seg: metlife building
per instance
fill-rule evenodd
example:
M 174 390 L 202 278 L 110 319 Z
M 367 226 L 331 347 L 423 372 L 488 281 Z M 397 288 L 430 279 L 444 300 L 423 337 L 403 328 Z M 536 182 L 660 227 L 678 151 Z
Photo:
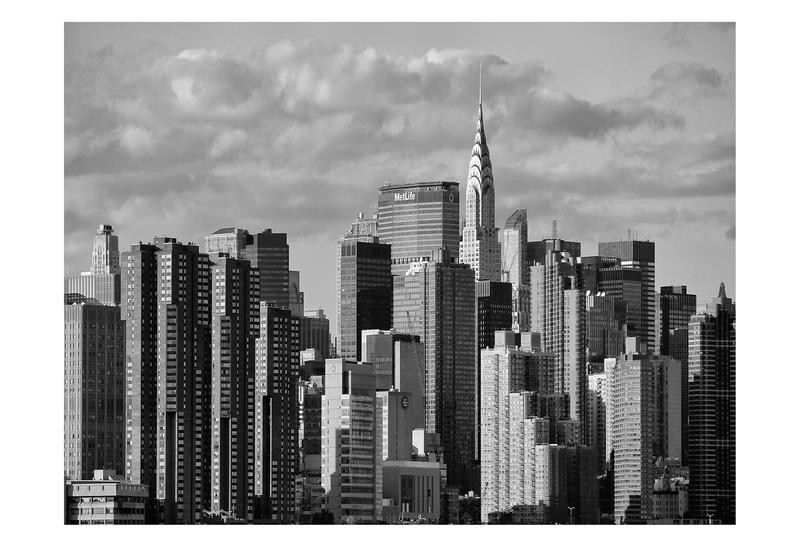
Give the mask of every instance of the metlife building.
M 404 275 L 410 263 L 423 259 L 430 259 L 431 251 L 441 248 L 448 250 L 452 256 L 457 257 L 459 248 L 459 194 L 457 182 L 439 181 L 413 183 L 385 184 L 379 188 L 378 209 L 378 234 L 380 243 L 391 244 L 392 268 L 392 275 Z

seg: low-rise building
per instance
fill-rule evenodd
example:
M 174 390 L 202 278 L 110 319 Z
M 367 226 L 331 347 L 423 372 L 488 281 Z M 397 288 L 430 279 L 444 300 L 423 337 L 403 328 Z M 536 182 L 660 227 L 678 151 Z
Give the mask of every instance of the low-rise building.
M 146 485 L 133 484 L 107 470 L 95 470 L 93 480 L 66 480 L 66 505 L 65 524 L 145 524 L 145 506 L 150 488 Z

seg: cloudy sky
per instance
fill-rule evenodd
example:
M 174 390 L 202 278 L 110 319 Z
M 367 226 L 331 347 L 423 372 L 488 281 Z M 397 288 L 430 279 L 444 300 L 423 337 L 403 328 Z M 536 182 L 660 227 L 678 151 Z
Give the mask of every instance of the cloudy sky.
M 199 243 L 216 228 L 233 225 L 255 231 L 268 227 L 289 233 L 291 268 L 300 270 L 307 308 L 322 307 L 334 318 L 336 241 L 359 211 L 374 212 L 378 186 L 385 182 L 451 179 L 464 184 L 475 127 L 478 67 L 482 61 L 485 124 L 495 175 L 498 227 L 515 208 L 528 208 L 530 239 L 546 237 L 552 219 L 558 219 L 561 237 L 583 241 L 584 254 L 596 254 L 598 241 L 625 238 L 629 229 L 656 242 L 657 284 L 685 284 L 705 302 L 715 295 L 721 280 L 735 297 L 735 28 L 719 24 L 67 24 L 65 30 L 65 267 L 69 272 L 88 268 L 93 233 L 99 223 L 113 223 L 122 248 L 164 234 Z

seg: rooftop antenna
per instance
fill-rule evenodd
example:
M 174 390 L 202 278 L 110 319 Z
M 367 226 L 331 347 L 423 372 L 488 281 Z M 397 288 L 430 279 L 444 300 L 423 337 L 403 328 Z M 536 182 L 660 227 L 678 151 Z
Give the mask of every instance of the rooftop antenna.
M 479 105 L 483 104 L 482 103 L 482 62 L 479 62 Z
M 551 225 L 552 239 L 555 239 L 554 240 L 558 238 L 558 221 L 555 219 L 553 219 Z

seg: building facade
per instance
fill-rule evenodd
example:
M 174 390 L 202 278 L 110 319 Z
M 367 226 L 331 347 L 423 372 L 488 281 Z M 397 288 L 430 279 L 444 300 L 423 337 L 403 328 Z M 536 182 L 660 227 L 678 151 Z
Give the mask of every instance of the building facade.
M 64 322 L 64 476 L 76 480 L 90 479 L 95 469 L 108 469 L 117 474 L 125 473 L 125 322 L 120 319 L 120 309 L 116 306 L 106 306 L 80 295 L 65 295 Z
M 411 263 L 430 257 L 432 252 L 438 249 L 446 249 L 454 257 L 458 255 L 459 247 L 459 194 L 457 182 L 437 181 L 431 182 L 384 184 L 379 190 L 377 220 L 378 237 L 381 243 L 391 245 L 392 275 L 404 275 Z
M 447 464 L 447 483 L 460 486 L 462 491 L 475 490 L 477 479 L 474 463 L 475 410 L 475 286 L 474 273 L 467 265 L 452 263 L 448 252 L 435 253 L 433 260 L 414 263 L 405 276 L 395 276 L 393 322 L 396 331 L 419 336 L 425 350 L 425 404 L 426 430 L 440 434 Z
M 657 306 L 655 288 L 655 243 L 650 241 L 627 240 L 629 241 L 599 242 L 598 254 L 603 256 L 620 258 L 622 266 L 628 266 L 638 268 L 641 272 L 641 298 L 640 302 L 641 316 L 641 322 L 640 327 L 636 334 L 647 347 L 647 353 L 654 354 L 658 351 L 656 344 L 656 310 Z
M 256 342 L 255 367 L 255 458 L 255 471 L 254 475 L 256 503 L 255 512 L 256 519 L 282 523 L 291 522 L 296 518 L 295 482 L 300 461 L 298 451 L 299 410 L 298 389 L 300 378 L 299 318 L 292 315 L 290 310 L 262 300 L 260 304 L 259 325 L 259 336 Z
M 490 155 L 484 127 L 482 104 L 482 95 L 479 90 L 478 121 L 468 172 L 465 206 L 465 222 L 459 247 L 459 261 L 468 265 L 475 271 L 475 280 L 501 281 L 501 266 L 500 245 L 498 239 L 498 229 L 495 225 L 495 190 Z
M 104 524 L 109 525 L 120 524 L 145 524 L 146 507 L 149 496 L 147 485 L 128 483 L 124 478 L 106 470 L 94 470 L 92 479 L 66 481 L 65 524 Z
M 712 515 L 726 524 L 734 524 L 736 520 L 736 312 L 732 299 L 727 298 L 724 283 L 720 287 L 718 296 L 705 312 L 699 313 L 691 318 L 689 326 L 689 351 L 688 362 L 689 374 L 688 461 L 690 470 L 689 499 L 690 517 L 704 518 Z

